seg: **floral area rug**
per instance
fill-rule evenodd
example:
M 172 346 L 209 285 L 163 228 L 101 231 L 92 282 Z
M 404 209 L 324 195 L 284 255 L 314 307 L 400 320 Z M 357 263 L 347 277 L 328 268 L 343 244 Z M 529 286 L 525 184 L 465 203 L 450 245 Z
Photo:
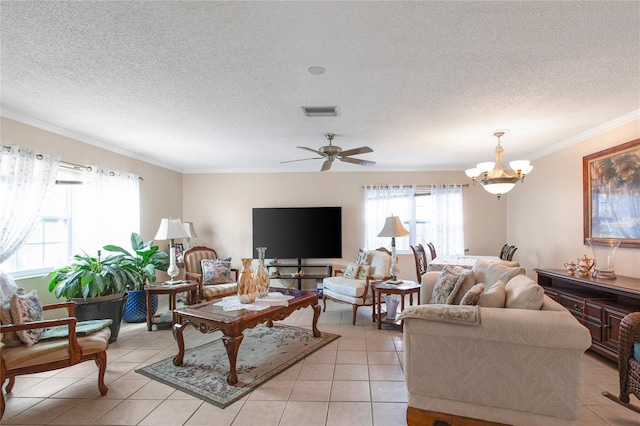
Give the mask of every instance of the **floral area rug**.
M 237 365 L 238 383 L 231 387 L 226 380 L 229 369 L 229 362 L 225 348 L 220 338 L 200 346 L 185 351 L 183 366 L 174 366 L 172 357 L 138 369 L 136 372 L 189 394 L 222 408 L 239 399 L 260 385 L 317 350 L 341 336 L 322 332 L 319 338 L 314 338 L 312 330 L 279 324 L 275 324 L 270 328 L 262 325 L 244 331 L 244 338 L 238 350 Z

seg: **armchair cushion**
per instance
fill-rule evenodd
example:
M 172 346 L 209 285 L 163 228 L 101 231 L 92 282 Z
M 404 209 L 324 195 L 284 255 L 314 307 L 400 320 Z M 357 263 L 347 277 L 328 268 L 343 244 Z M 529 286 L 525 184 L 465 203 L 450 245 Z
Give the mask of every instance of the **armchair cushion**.
M 229 260 L 225 259 L 205 259 L 201 260 L 201 267 L 203 278 L 203 285 L 207 285 L 222 284 L 234 282 L 231 276 L 231 262 L 229 257 Z
M 14 324 L 18 325 L 36 321 L 41 321 L 43 316 L 42 305 L 35 289 L 27 294 L 22 295 L 15 293 L 11 296 L 10 307 L 11 305 L 11 314 Z M 32 328 L 34 329 L 21 330 L 15 331 L 18 337 L 28 348 L 37 343 L 44 330 L 43 328 Z
M 12 294 L 8 294 L 0 300 L 0 324 L 5 325 L 13 324 L 13 319 L 11 313 L 11 298 Z M 23 344 L 22 342 L 14 331 L 8 331 L 10 332 L 0 333 L 2 343 L 8 347 L 19 346 Z M 24 290 L 21 288 L 16 289 L 16 294 L 24 294 Z
M 323 279 L 323 291 L 328 291 L 335 293 L 342 294 L 351 298 L 358 298 L 362 297 L 366 288 L 366 280 L 352 279 L 341 276 L 336 276 Z
M 391 256 L 387 253 L 378 250 L 374 250 L 371 258 L 370 269 L 369 274 L 376 279 L 382 279 L 388 275 L 389 273 L 391 262 Z

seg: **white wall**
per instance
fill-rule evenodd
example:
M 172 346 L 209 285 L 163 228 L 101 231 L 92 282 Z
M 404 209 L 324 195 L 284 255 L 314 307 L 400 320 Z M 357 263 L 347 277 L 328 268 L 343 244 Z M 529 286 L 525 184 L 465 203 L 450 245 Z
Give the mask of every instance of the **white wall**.
M 255 249 L 252 245 L 252 207 L 280 207 L 341 206 L 343 213 L 343 258 L 334 261 L 343 265 L 355 258 L 355 252 L 364 245 L 363 206 L 363 186 L 370 184 L 406 184 L 467 183 L 468 179 L 462 172 L 342 172 L 333 170 L 329 172 L 262 174 L 185 174 L 183 180 L 184 220 L 193 221 L 199 236 L 195 243 L 215 248 L 222 257 L 232 256 L 233 267 L 240 267 L 240 258 L 253 256 Z M 506 202 L 497 200 L 477 185 L 464 189 L 465 245 L 474 254 L 497 254 L 505 241 Z M 401 277 L 405 279 L 416 279 L 413 255 L 401 255 L 400 259 Z M 321 264 L 326 261 L 314 261 Z
M 584 256 L 593 257 L 591 249 L 583 240 L 583 200 L 582 161 L 584 156 L 640 138 L 640 121 L 635 121 L 556 152 L 534 161 L 534 170 L 525 182 L 509 193 L 507 215 L 507 240 L 519 247 L 516 256 L 526 269 L 529 276 L 536 277 L 533 268 L 563 268 L 564 263 Z M 615 269 L 617 274 L 640 278 L 640 248 L 619 248 L 616 254 Z

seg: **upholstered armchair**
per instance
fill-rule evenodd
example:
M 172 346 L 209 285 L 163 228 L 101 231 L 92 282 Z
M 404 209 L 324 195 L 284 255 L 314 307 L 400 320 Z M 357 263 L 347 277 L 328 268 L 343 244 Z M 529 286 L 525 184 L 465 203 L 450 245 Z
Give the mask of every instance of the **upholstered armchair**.
M 237 293 L 237 278 L 238 270 L 230 267 L 230 259 L 219 259 L 217 253 L 214 249 L 202 246 L 196 246 L 184 252 L 183 259 L 185 270 L 185 279 L 199 282 L 199 301 L 187 301 L 193 303 L 204 300 L 210 300 L 227 296 L 233 295 Z M 205 261 L 212 260 L 206 265 L 210 268 L 203 272 L 202 263 L 203 259 Z
M 66 308 L 69 316 L 59 319 L 34 321 L 21 324 L 0 324 L 0 335 L 44 328 L 62 326 L 65 336 L 48 340 L 41 340 L 29 346 L 22 344 L 18 346 L 9 346 L 5 343 L 0 344 L 0 419 L 2 419 L 5 409 L 5 402 L 4 393 L 1 388 L 8 378 L 8 383 L 5 388 L 7 393 L 11 392 L 15 383 L 15 376 L 43 372 L 68 367 L 86 361 L 94 360 L 98 368 L 98 387 L 101 394 L 106 396 L 108 389 L 104 382 L 107 362 L 106 350 L 111 333 L 109 327 L 105 327 L 81 337 L 76 334 L 75 301 L 51 304 L 42 306 L 42 310 Z
M 388 275 L 391 261 L 391 254 L 386 248 L 380 248 L 376 250 L 359 252 L 356 263 L 349 264 L 346 270 L 335 269 L 334 276 L 323 279 L 323 310 L 326 311 L 326 303 L 327 299 L 331 300 L 338 303 L 344 303 L 351 304 L 353 309 L 353 314 L 352 323 L 355 325 L 357 314 L 357 309 L 361 306 L 372 306 L 374 302 L 373 291 L 371 283 L 375 280 L 391 279 Z M 375 320 L 373 313 L 372 315 L 373 320 Z

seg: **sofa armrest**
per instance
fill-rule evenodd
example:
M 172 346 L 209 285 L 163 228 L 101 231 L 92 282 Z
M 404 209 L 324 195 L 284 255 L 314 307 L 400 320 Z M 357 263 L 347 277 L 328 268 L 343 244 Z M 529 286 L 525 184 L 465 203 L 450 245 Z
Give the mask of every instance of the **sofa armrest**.
M 421 298 L 421 304 L 426 304 L 430 303 L 433 289 L 438 278 L 440 277 L 441 273 L 440 271 L 429 271 L 422 275 L 421 282 L 420 296 Z

